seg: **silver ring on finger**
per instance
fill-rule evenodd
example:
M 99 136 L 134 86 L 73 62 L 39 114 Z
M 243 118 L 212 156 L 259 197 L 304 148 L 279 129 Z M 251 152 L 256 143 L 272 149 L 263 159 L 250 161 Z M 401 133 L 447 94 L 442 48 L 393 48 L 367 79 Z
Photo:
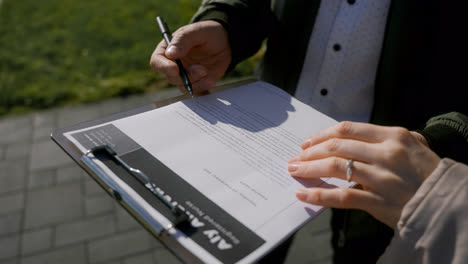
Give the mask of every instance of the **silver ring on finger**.
M 353 164 L 353 160 L 351 159 L 347 161 L 346 166 L 347 164 L 346 176 L 346 180 L 349 182 L 351 182 L 352 172 Z

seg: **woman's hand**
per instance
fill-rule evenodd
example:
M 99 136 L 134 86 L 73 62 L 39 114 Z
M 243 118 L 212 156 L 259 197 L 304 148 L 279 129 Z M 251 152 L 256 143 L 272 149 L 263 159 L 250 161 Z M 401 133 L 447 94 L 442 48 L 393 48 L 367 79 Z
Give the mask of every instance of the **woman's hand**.
M 301 144 L 303 151 L 289 161 L 288 170 L 293 177 L 306 179 L 328 177 L 347 178 L 347 160 L 353 160 L 351 180 L 362 185 L 362 189 L 342 188 L 327 189 L 321 188 L 310 188 L 298 190 L 296 194 L 299 200 L 313 204 L 337 208 L 351 208 L 364 210 L 394 229 L 404 206 L 414 194 L 422 183 L 436 167 L 441 159 L 425 145 L 421 141 L 420 135 L 400 127 L 385 127 L 363 123 L 347 122 L 342 122 L 334 126 L 321 131 L 310 137 Z

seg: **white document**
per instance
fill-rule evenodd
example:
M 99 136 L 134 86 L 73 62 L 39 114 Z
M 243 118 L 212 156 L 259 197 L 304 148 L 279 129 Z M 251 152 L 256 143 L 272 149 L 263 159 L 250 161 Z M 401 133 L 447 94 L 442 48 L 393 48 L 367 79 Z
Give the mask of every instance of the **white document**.
M 259 248 L 238 262 L 243 263 L 252 262 L 278 244 L 317 214 L 324 208 L 303 203 L 296 199 L 295 191 L 305 186 L 291 177 L 287 170 L 287 161 L 301 151 L 300 143 L 315 132 L 333 125 L 337 122 L 292 97 L 280 89 L 264 82 L 256 82 L 206 96 L 185 100 L 158 109 L 110 122 L 190 184 L 244 225 L 266 241 Z M 350 187 L 351 183 L 335 178 L 323 178 L 306 184 L 325 187 L 337 186 Z M 216 260 L 205 251 L 197 256 L 209 262 Z M 192 250 L 193 243 L 186 243 L 186 247 Z M 80 144 L 69 137 L 76 145 Z

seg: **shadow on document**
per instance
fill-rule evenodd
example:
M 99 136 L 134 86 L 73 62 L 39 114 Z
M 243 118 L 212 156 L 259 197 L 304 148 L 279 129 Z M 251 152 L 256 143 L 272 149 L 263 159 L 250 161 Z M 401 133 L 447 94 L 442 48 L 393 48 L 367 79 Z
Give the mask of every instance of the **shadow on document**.
M 254 83 L 239 87 L 217 93 L 195 98 L 191 100 L 182 101 L 198 118 L 212 125 L 216 125 L 220 123 L 228 124 L 246 131 L 255 132 L 259 132 L 269 128 L 278 127 L 288 119 L 288 112 L 294 112 L 295 108 L 291 103 L 291 98 L 284 92 L 280 90 L 273 90 Z

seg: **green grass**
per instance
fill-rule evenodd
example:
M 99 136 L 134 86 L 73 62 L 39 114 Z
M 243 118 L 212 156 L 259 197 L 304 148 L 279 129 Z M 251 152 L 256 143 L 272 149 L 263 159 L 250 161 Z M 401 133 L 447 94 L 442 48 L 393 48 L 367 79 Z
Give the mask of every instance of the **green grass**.
M 187 23 L 200 4 L 198 0 L 135 0 L 131 1 L 117 0 L 86 0 L 82 1 L 70 0 L 4 0 L 0 6 L 0 115 L 25 112 L 63 105 L 95 101 L 117 96 L 123 96 L 157 90 L 169 86 L 163 76 L 153 73 L 149 66 L 150 55 L 161 38 L 155 22 L 156 15 L 162 15 L 173 30 Z M 250 74 L 255 62 L 249 61 L 239 66 L 232 75 L 240 76 Z

